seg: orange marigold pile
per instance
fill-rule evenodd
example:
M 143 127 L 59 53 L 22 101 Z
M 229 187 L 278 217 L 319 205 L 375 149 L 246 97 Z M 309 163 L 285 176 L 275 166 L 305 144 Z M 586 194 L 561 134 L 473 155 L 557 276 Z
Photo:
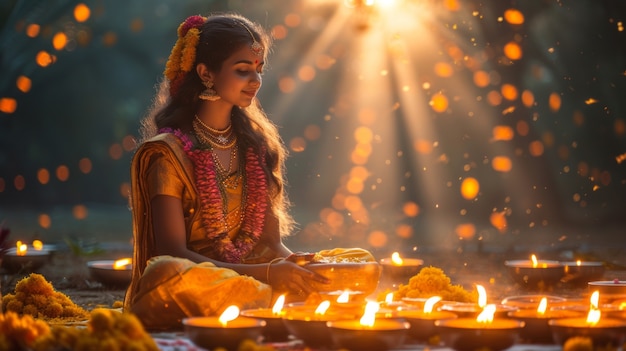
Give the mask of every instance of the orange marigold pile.
M 37 318 L 49 320 L 58 318 L 71 319 L 86 320 L 89 315 L 87 311 L 77 305 L 66 295 L 55 290 L 53 286 L 41 275 L 36 273 L 31 273 L 30 275 L 20 280 L 16 285 L 14 293 L 3 296 L 2 301 L 2 305 L 5 312 L 14 312 L 20 315 L 30 315 Z
M 440 296 L 445 301 L 468 302 L 477 302 L 478 298 L 477 292 L 471 292 L 466 290 L 460 285 L 451 284 L 450 278 L 439 268 L 430 266 L 422 268 L 419 273 L 409 279 L 408 284 L 400 284 L 398 291 L 394 293 L 394 300 L 399 300 L 405 297 L 412 298 L 429 298 L 433 296 Z

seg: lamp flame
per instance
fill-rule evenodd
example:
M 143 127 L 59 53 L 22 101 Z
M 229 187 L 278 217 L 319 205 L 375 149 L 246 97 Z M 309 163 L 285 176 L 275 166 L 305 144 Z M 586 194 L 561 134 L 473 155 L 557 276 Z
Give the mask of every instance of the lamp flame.
M 18 240 L 16 243 L 16 254 L 19 256 L 25 256 L 27 253 L 27 249 L 28 249 L 27 245 Z
M 116 270 L 122 270 L 126 269 L 126 267 L 130 265 L 132 261 L 130 258 L 124 258 L 122 259 L 116 260 L 113 264 L 113 269 Z
M 591 326 L 596 325 L 599 321 L 601 316 L 601 312 L 599 308 L 598 309 L 599 303 L 599 291 L 594 291 L 591 296 L 590 301 L 590 309 L 586 320 L 587 324 Z
M 239 314 L 240 311 L 238 307 L 234 305 L 230 305 L 220 316 L 218 320 L 224 328 L 228 323 L 228 322 L 233 320 L 237 318 Z
M 493 320 L 496 309 L 496 305 L 494 304 L 490 304 L 485 306 L 482 312 L 477 316 L 476 320 L 478 323 L 482 323 L 487 324 L 492 322 Z
M 588 325 L 592 326 L 596 325 L 599 321 L 601 316 L 601 311 L 598 309 L 593 309 L 592 307 L 589 312 L 586 321 Z
M 478 303 L 479 307 L 483 308 L 484 307 L 487 305 L 487 296 L 485 288 L 481 285 L 477 284 L 476 287 L 477 290 L 479 295 L 478 299 Z
M 547 298 L 545 297 L 543 297 L 540 302 L 537 309 L 537 313 L 540 315 L 544 315 L 547 308 Z
M 373 327 L 373 326 L 375 322 L 375 316 L 378 311 L 380 307 L 378 303 L 372 301 L 368 301 L 366 305 L 364 313 L 360 320 L 360 324 L 364 326 Z
M 322 301 L 318 306 L 315 311 L 315 315 L 324 315 L 330 306 L 330 301 L 326 300 L 324 301 Z
M 532 254 L 531 257 L 532 264 L 533 268 L 536 268 L 538 266 L 538 262 L 537 258 L 535 254 Z
M 599 290 L 598 292 L 597 290 L 593 292 L 590 299 L 590 308 L 593 309 L 598 309 L 599 303 Z
M 339 303 L 345 303 L 349 302 L 350 296 L 350 294 L 348 290 L 346 290 L 338 297 L 336 301 Z
M 424 305 L 423 312 L 429 314 L 427 313 L 431 313 L 434 307 L 434 305 L 442 299 L 442 297 L 438 296 L 434 296 L 427 299 Z
M 285 294 L 283 294 L 279 296 L 273 306 L 272 309 L 273 314 L 276 315 L 280 314 L 281 311 L 284 305 L 285 299 Z
M 385 298 L 385 302 L 388 304 L 391 304 L 393 301 L 393 292 L 391 292 L 387 294 Z
M 43 245 L 42 241 L 38 240 L 34 240 L 32 244 L 34 250 L 41 251 L 43 249 Z
M 577 260 L 576 263 L 577 266 L 581 266 L 582 264 L 581 260 Z
M 403 265 L 403 260 L 400 256 L 398 252 L 394 252 L 391 257 L 393 264 L 396 265 L 400 266 Z

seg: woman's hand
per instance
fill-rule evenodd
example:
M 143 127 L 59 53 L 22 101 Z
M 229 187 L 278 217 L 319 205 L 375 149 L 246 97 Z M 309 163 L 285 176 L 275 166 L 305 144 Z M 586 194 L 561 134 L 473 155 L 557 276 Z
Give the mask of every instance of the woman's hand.
M 328 278 L 302 267 L 296 262 L 299 254 L 295 253 L 285 259 L 269 264 L 267 274 L 268 282 L 274 289 L 286 291 L 302 296 L 306 296 L 315 291 L 311 283 L 312 281 L 324 284 L 328 284 L 330 282 Z M 308 257 L 307 253 L 304 257 Z
M 315 254 L 316 253 L 300 252 L 295 252 L 286 257 L 286 260 L 293 262 L 299 265 L 299 266 L 303 266 L 313 261 Z

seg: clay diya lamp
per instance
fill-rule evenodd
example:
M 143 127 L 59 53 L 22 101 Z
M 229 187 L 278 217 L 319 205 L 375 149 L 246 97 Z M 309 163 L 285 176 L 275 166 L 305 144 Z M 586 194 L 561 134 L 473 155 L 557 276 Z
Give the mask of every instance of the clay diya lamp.
M 258 343 L 261 338 L 262 330 L 265 326 L 265 321 L 254 318 L 244 317 L 238 316 L 239 310 L 236 306 L 230 306 L 218 317 L 192 317 L 183 319 L 182 323 L 186 335 L 196 346 L 211 350 L 219 348 L 223 348 L 229 351 L 237 351 L 242 340 L 251 340 Z
M 340 314 L 344 316 L 344 319 L 350 319 L 357 318 L 363 314 L 366 304 L 363 293 L 359 291 L 354 291 L 348 289 L 348 290 L 319 293 L 323 298 L 330 301 L 331 303 L 327 312 L 334 314 Z
M 283 317 L 285 313 L 283 309 L 285 298 L 284 294 L 278 297 L 272 308 L 267 308 L 247 309 L 240 312 L 242 316 L 264 320 L 267 324 L 262 328 L 263 342 L 280 342 L 289 340 L 289 336 L 290 334 L 283 321 Z
M 300 340 L 308 347 L 316 349 L 320 348 L 325 349 L 331 349 L 334 345 L 332 337 L 327 326 L 328 321 L 343 319 L 343 315 L 334 313 L 329 313 L 328 310 L 331 304 L 329 300 L 324 300 L 317 307 L 309 305 L 293 306 L 285 308 L 285 313 L 283 317 L 283 321 L 288 331 L 296 338 Z
M 423 310 L 398 310 L 395 315 L 406 320 L 410 324 L 410 328 L 408 334 L 413 339 L 423 343 L 434 344 L 431 340 L 438 335 L 438 329 L 434 322 L 441 320 L 455 319 L 459 317 L 454 313 L 446 311 L 440 311 L 434 310 L 434 305 L 442 299 L 438 296 L 429 298 L 425 303 Z
M 32 272 L 36 271 L 49 261 L 50 256 L 50 252 L 37 245 L 33 246 L 30 246 L 20 241 L 16 241 L 16 247 L 9 249 L 5 252 L 1 261 L 4 268 L 11 273 L 16 273 L 21 271 L 26 272 Z
M 480 349 L 484 349 L 494 351 L 504 350 L 514 345 L 519 339 L 519 334 L 524 326 L 524 322 L 512 319 L 502 318 L 500 319 L 494 318 L 495 305 L 487 305 L 481 313 L 475 318 L 461 318 L 435 321 L 437 328 L 444 345 L 458 351 L 474 351 Z
M 564 268 L 559 261 L 545 260 L 538 260 L 533 253 L 530 260 L 513 260 L 505 261 L 505 265 L 514 281 L 521 287 L 526 289 L 543 291 L 548 289 L 557 285 L 564 276 Z
M 512 296 L 504 298 L 501 302 L 501 304 L 516 307 L 519 309 L 536 309 L 544 298 L 546 301 L 547 305 L 551 307 L 564 305 L 568 303 L 568 299 L 559 296 L 543 295 L 521 295 L 517 296 Z
M 468 318 L 473 319 L 483 312 L 484 308 L 487 304 L 487 296 L 485 288 L 481 285 L 477 284 L 476 286 L 479 296 L 477 303 L 465 302 L 445 302 L 440 308 L 440 310 L 445 311 L 453 312 L 460 318 Z M 492 304 L 495 308 L 493 312 L 496 319 L 506 318 L 508 313 L 518 309 L 517 307 L 501 304 Z
M 400 319 L 390 318 L 376 318 L 376 314 L 379 308 L 379 304 L 375 302 L 368 302 L 365 308 L 365 311 L 360 319 L 337 320 L 327 322 L 334 345 L 341 349 L 368 351 L 384 351 L 396 348 L 403 344 L 406 338 L 410 324 L 406 321 Z
M 564 268 L 564 276 L 561 280 L 562 282 L 574 285 L 585 285 L 591 281 L 596 281 L 602 278 L 605 272 L 605 266 L 603 262 L 584 261 L 578 260 L 577 261 L 565 262 L 561 262 Z
M 104 285 L 115 288 L 125 288 L 130 284 L 132 275 L 132 259 L 128 258 L 123 258 L 116 260 L 96 260 L 87 262 L 88 269 L 90 274 L 90 277 Z
M 626 338 L 626 321 L 618 319 L 602 317 L 602 311 L 598 308 L 600 292 L 595 291 L 591 294 L 589 311 L 586 316 L 574 318 L 567 318 L 550 320 L 549 325 L 551 329 L 554 341 L 558 344 L 563 345 L 569 338 L 577 336 L 590 338 L 594 346 L 604 348 L 615 349 L 622 346 Z
M 582 313 L 572 310 L 559 309 L 553 310 L 548 308 L 548 297 L 543 297 L 534 309 L 525 308 L 514 311 L 508 313 L 508 316 L 513 319 L 523 321 L 525 325 L 520 332 L 521 341 L 537 344 L 553 344 L 553 336 L 548 321 L 555 319 L 580 317 Z
M 379 261 L 382 267 L 382 275 L 388 280 L 402 283 L 407 281 L 412 277 L 418 274 L 424 262 L 423 260 L 415 258 L 409 258 L 401 257 L 398 252 L 394 252 L 389 258 L 383 258 Z

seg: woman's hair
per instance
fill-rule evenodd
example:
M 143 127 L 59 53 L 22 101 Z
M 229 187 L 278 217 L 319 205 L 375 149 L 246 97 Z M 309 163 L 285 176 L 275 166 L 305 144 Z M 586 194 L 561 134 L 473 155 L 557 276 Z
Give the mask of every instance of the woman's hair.
M 165 77 L 159 84 L 157 93 L 150 108 L 141 123 L 139 145 L 157 134 L 164 128 L 179 129 L 188 133 L 192 128 L 192 122 L 201 102 L 199 95 L 206 88 L 195 70 L 196 64 L 205 64 L 210 71 L 219 72 L 225 60 L 242 47 L 251 45 L 254 40 L 263 45 L 265 57 L 271 45 L 271 38 L 260 25 L 238 14 L 228 13 L 209 16 L 199 27 L 199 36 L 194 63 L 191 69 L 174 82 Z M 289 204 L 285 191 L 284 163 L 287 155 L 287 151 L 275 125 L 266 115 L 256 97 L 249 107 L 242 108 L 233 106 L 231 119 L 234 129 L 237 133 L 240 150 L 245 150 L 251 147 L 259 153 L 265 151 L 265 162 L 263 167 L 270 184 L 270 203 L 273 213 L 279 219 L 281 236 L 290 234 L 294 224 L 292 217 L 288 214 Z M 185 40 L 180 34 L 180 27 L 178 41 Z

